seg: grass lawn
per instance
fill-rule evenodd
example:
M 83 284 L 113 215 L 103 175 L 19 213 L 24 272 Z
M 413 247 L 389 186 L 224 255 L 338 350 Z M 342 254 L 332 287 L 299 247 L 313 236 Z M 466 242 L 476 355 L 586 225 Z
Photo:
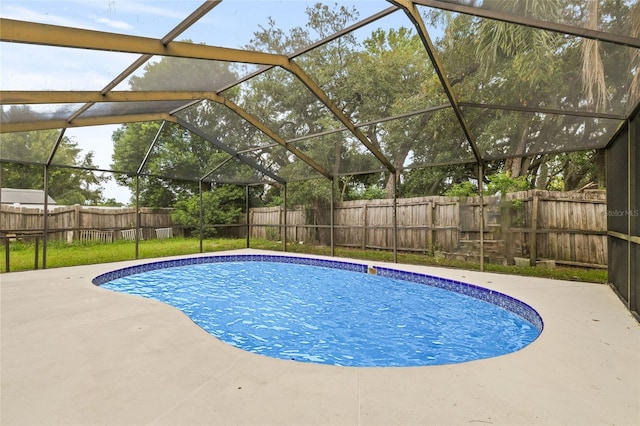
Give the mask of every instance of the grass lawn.
M 122 261 L 135 259 L 135 243 L 130 241 L 118 241 L 110 244 L 94 243 L 77 243 L 49 242 L 47 246 L 47 267 L 51 268 Z M 602 283 L 607 283 L 607 270 L 557 267 L 553 269 L 530 267 L 522 267 L 485 264 L 485 271 L 557 279 Z M 139 258 L 143 259 L 199 253 L 199 243 L 198 239 L 182 238 L 139 241 Z M 474 270 L 479 270 L 479 264 L 442 259 L 416 253 L 398 253 L 398 263 L 446 267 Z M 10 272 L 35 269 L 35 244 L 12 242 L 10 246 Z M 372 261 L 393 262 L 393 253 L 386 251 L 364 250 L 336 247 L 335 252 L 336 257 L 346 257 Z M 203 253 L 246 248 L 246 239 L 209 239 L 203 241 Z M 286 247 L 289 252 L 323 255 L 330 256 L 331 247 L 291 244 Z M 282 242 L 251 239 L 251 248 L 282 251 Z M 3 245 L 0 249 L 0 272 L 6 272 L 5 259 L 6 253 Z M 38 258 L 39 269 L 42 267 L 42 246 L 40 243 Z

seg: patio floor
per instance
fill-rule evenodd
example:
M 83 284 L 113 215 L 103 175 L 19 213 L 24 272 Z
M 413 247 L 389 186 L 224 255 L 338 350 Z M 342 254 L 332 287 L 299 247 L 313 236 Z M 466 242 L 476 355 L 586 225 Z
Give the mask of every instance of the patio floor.
M 594 424 L 636 425 L 640 424 L 640 326 L 608 286 L 448 269 L 402 265 L 392 267 L 446 277 L 501 291 L 532 305 L 542 316 L 546 327 L 540 337 L 524 350 L 499 357 L 454 365 L 400 368 L 348 368 L 273 359 L 245 352 L 221 342 L 198 327 L 185 314 L 163 303 L 97 288 L 90 281 L 99 274 L 150 260 L 0 274 L 1 342 L 1 425 L 230 425 L 310 425 L 315 424 L 362 425 L 500 424 L 581 425 Z M 240 250 L 232 253 L 263 253 L 256 250 Z

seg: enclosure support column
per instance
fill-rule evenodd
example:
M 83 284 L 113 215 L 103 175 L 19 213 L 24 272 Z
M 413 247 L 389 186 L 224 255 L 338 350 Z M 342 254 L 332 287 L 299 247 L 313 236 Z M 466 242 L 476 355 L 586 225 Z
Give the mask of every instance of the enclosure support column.
M 81 221 L 80 217 L 81 211 L 81 205 L 77 204 L 75 205 L 74 206 L 74 210 L 73 231 L 72 241 L 79 241 L 80 239 L 80 225 Z
M 484 173 L 483 164 L 479 163 L 478 168 L 479 172 L 478 179 L 479 197 L 480 207 L 479 206 L 480 214 L 479 222 L 480 244 L 479 250 L 480 252 L 480 271 L 484 273 L 484 202 L 483 185 Z
M 282 186 L 284 187 L 283 196 L 283 207 L 284 205 L 283 212 L 283 228 L 282 232 L 283 238 L 283 251 L 286 252 L 287 250 L 286 241 L 287 243 L 287 185 L 286 183 Z
M 48 167 L 46 164 L 44 167 L 44 181 L 43 185 L 44 191 L 44 201 L 43 224 L 43 249 L 42 268 L 46 270 L 47 252 L 47 245 L 48 223 L 48 188 L 49 172 Z
M 9 240 L 8 236 L 5 235 L 4 241 L 5 253 L 5 272 L 10 272 L 10 253 Z M 2 174 L 3 164 L 4 163 L 0 162 L 0 188 L 2 188 Z M 2 192 L 0 189 L 0 205 L 1 207 Z
M 202 253 L 203 251 L 203 197 L 202 184 L 202 180 L 199 180 L 199 252 Z
M 335 186 L 335 179 L 333 176 L 331 180 L 330 203 L 330 233 L 331 255 L 332 257 L 335 256 L 334 237 L 334 208 L 335 198 L 334 194 Z
M 246 233 L 247 231 L 246 238 L 246 248 L 250 248 L 250 195 L 249 188 L 248 184 L 245 188 L 245 198 L 246 220 L 247 226 Z
M 50 153 L 44 167 L 44 217 L 43 228 L 44 232 L 43 239 L 43 262 L 42 260 L 43 269 L 46 269 L 46 261 L 47 257 L 46 252 L 47 244 L 48 224 L 47 220 L 48 214 L 48 189 L 49 171 L 48 169 L 57 151 L 63 140 L 66 129 L 64 127 L 59 133 L 55 143 Z
M 4 240 L 5 254 L 5 272 L 10 272 L 10 241 L 8 236 L 5 236 Z
M 135 209 L 136 213 L 136 217 L 135 224 L 136 222 L 135 243 L 135 260 L 139 259 L 139 238 L 138 231 L 140 228 L 140 221 L 139 198 L 139 174 L 136 174 L 135 179 L 135 195 L 136 205 Z
M 627 156 L 628 160 L 627 169 L 628 188 L 627 199 L 627 233 L 629 238 L 627 242 L 627 308 L 631 311 L 637 311 L 635 292 L 636 286 L 632 286 L 633 274 L 632 251 L 633 243 L 631 237 L 633 233 L 633 217 L 638 211 L 632 211 L 634 204 L 634 199 L 637 189 L 636 183 L 633 175 L 636 169 L 639 165 L 635 164 L 635 143 L 636 137 L 634 124 L 631 119 L 627 119 L 627 126 L 628 131 L 627 136 L 627 147 L 628 151 Z
M 393 259 L 394 263 L 398 263 L 397 242 L 397 180 L 398 174 L 397 176 L 397 171 L 393 171 L 393 209 L 392 213 L 393 233 Z

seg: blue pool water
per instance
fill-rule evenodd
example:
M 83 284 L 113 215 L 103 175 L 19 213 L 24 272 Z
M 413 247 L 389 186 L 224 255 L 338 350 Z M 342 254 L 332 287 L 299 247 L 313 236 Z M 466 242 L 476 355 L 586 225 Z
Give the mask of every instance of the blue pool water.
M 515 313 L 484 301 L 429 285 L 338 269 L 290 263 L 230 261 L 170 267 L 133 274 L 101 283 L 104 288 L 159 300 L 180 309 L 202 328 L 226 343 L 262 355 L 291 360 L 347 366 L 418 366 L 456 363 L 491 357 L 520 350 L 537 338 L 541 330 Z

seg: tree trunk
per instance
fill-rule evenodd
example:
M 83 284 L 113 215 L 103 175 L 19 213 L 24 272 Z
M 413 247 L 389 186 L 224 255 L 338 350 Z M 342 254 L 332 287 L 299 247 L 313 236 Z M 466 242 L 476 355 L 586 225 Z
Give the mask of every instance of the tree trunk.
M 421 117 L 419 124 L 415 127 L 415 131 L 411 134 L 407 135 L 407 142 L 402 144 L 396 153 L 393 160 L 393 166 L 397 171 L 401 169 L 411 149 L 414 142 L 419 136 L 423 129 L 428 123 L 432 116 L 432 113 L 428 113 Z M 396 184 L 400 185 L 400 173 L 396 173 L 394 174 L 390 174 L 385 187 L 385 191 L 388 198 L 392 198 L 394 189 L 393 180 L 395 174 L 396 180 Z
M 408 155 L 411 150 L 411 144 L 407 143 L 402 145 L 399 151 L 394 159 L 393 164 L 396 170 L 400 170 L 404 163 Z M 387 181 L 385 189 L 386 194 L 388 198 L 393 198 L 394 184 L 393 180 L 395 176 L 396 181 L 396 185 L 400 185 L 400 173 L 391 173 Z
M 537 177 L 536 182 L 536 186 L 535 184 L 536 189 L 543 189 L 541 190 L 547 189 L 547 188 L 549 181 L 549 171 L 548 166 L 546 162 L 542 162 L 539 167 L 539 174 Z
M 514 154 L 523 156 L 507 159 L 505 163 L 505 169 L 509 171 L 511 177 L 515 178 L 527 175 L 527 170 L 530 160 L 524 155 L 526 151 L 526 143 L 527 139 L 526 136 L 529 128 L 530 120 L 526 120 L 524 123 L 518 139 L 517 145 Z

